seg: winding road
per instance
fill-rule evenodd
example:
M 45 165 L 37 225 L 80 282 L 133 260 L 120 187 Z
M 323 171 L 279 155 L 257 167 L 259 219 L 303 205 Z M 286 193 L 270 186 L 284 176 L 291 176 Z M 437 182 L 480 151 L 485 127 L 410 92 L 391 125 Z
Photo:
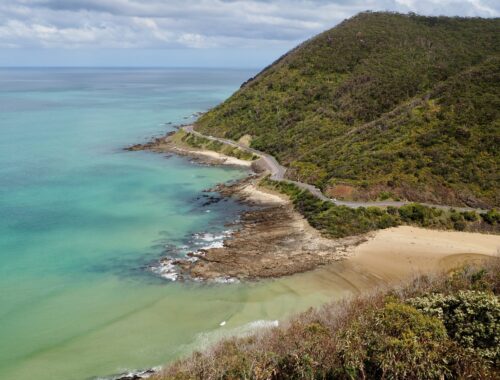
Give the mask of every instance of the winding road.
M 328 201 L 340 206 L 346 206 L 351 208 L 368 207 L 389 207 L 387 206 L 400 207 L 414 202 L 400 201 L 380 201 L 364 202 L 342 201 L 325 196 L 319 188 L 309 184 L 297 181 L 290 180 L 285 178 L 286 171 L 286 167 L 282 166 L 274 157 L 268 154 L 249 147 L 243 144 L 231 140 L 203 134 L 195 130 L 193 125 L 188 125 L 181 128 L 186 132 L 194 135 L 203 138 L 229 145 L 254 154 L 259 156 L 262 164 L 271 174 L 270 179 L 277 181 L 283 181 L 294 184 L 299 188 L 310 191 L 314 196 L 323 201 Z M 475 211 L 479 213 L 485 213 L 487 210 L 477 208 L 461 207 L 457 207 L 442 205 L 438 205 L 426 203 L 419 203 L 429 207 L 434 207 L 438 209 L 448 210 L 453 209 L 459 211 Z

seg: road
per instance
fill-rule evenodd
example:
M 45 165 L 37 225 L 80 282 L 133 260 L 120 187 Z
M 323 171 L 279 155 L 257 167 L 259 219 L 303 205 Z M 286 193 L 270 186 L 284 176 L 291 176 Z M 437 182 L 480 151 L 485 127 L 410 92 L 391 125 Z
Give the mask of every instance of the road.
M 250 152 L 260 157 L 262 163 L 271 174 L 270 179 L 277 181 L 282 181 L 294 184 L 299 188 L 310 191 L 314 196 L 323 201 L 328 201 L 340 206 L 346 206 L 351 208 L 368 207 L 389 207 L 387 206 L 400 207 L 413 202 L 399 201 L 378 201 L 364 202 L 342 201 L 330 198 L 324 195 L 320 189 L 312 185 L 297 181 L 290 180 L 285 178 L 286 171 L 286 167 L 282 166 L 274 157 L 268 154 L 249 147 L 245 145 L 232 140 L 205 135 L 195 130 L 193 125 L 183 126 L 185 132 L 207 139 L 223 143 L 235 147 L 239 148 L 247 152 Z M 429 207 L 434 207 L 439 209 L 448 210 L 453 209 L 459 211 L 475 211 L 481 213 L 487 212 L 487 210 L 475 208 L 463 207 L 457 207 L 424 203 L 419 203 Z

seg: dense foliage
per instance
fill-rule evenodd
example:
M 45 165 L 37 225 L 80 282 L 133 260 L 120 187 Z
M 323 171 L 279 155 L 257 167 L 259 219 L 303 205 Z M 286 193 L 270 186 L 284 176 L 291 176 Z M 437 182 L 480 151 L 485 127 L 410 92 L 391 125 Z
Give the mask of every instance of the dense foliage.
M 500 287 L 500 268 L 497 258 L 482 268 L 467 268 L 448 275 L 442 275 L 435 278 L 421 277 L 402 288 L 390 290 L 327 305 L 318 310 L 310 310 L 282 326 L 248 337 L 227 339 L 206 352 L 197 352 L 187 359 L 176 363 L 160 375 L 157 379 L 253 379 L 258 380 L 315 379 L 494 379 L 500 376 L 500 364 L 497 359 L 500 330 L 500 304 L 498 298 Z
M 471 290 L 469 291 L 460 291 L 455 294 L 445 295 L 439 293 L 408 300 L 409 304 L 428 315 L 434 316 L 443 321 L 449 336 L 458 342 L 464 347 L 473 351 L 480 356 L 500 365 L 500 302 L 497 296 L 483 292 Z
M 338 206 L 331 202 L 320 200 L 308 191 L 300 189 L 292 183 L 281 181 L 274 181 L 266 178 L 261 181 L 260 185 L 277 190 L 289 196 L 295 207 L 308 221 L 310 225 L 319 230 L 329 237 L 338 238 L 365 233 L 370 231 L 403 225 L 412 225 L 420 227 L 442 229 L 450 229 L 460 231 L 500 232 L 500 214 L 495 210 L 491 210 L 487 213 L 479 214 L 473 211 L 460 212 L 455 210 L 444 210 L 426 206 L 416 203 L 411 203 L 398 208 L 392 207 L 383 208 L 377 207 L 366 207 L 352 208 L 345 206 Z
M 248 82 L 229 99 L 200 118 L 196 125 L 200 131 L 237 140 L 244 135 L 252 136 L 252 147 L 274 154 L 287 167 L 291 178 L 317 185 L 332 196 L 348 199 L 400 198 L 415 201 L 487 207 L 500 206 L 498 167 L 500 160 L 500 19 L 429 17 L 383 13 L 362 13 L 300 45 Z

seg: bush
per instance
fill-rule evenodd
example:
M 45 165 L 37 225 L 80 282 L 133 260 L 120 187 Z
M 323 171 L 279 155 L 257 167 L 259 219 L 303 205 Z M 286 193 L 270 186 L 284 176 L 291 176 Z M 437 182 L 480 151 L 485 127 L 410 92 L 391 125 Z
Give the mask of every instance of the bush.
M 462 212 L 462 214 L 463 218 L 467 221 L 473 222 L 478 220 L 479 219 L 478 214 L 474 211 L 464 211 L 466 212 Z
M 397 215 L 398 213 L 398 208 L 397 208 L 393 206 L 388 206 L 387 208 L 387 212 L 391 215 Z
M 458 221 L 453 224 L 453 228 L 457 231 L 464 231 L 466 229 L 467 225 L 464 221 Z
M 489 224 L 496 224 L 500 223 L 500 212 L 499 212 L 495 209 L 491 209 L 493 210 L 490 210 L 486 213 L 481 214 L 483 220 Z
M 408 303 L 430 316 L 434 316 L 442 320 L 449 336 L 463 347 L 474 351 L 481 357 L 492 361 L 498 364 L 500 359 L 500 304 L 497 296 L 488 293 L 475 291 L 461 291 L 456 294 L 449 295 L 435 294 L 409 300 Z
M 373 377 L 387 378 L 418 379 L 437 379 L 448 373 L 446 366 L 442 359 L 445 352 L 447 335 L 445 327 L 439 319 L 422 314 L 413 307 L 399 303 L 389 303 L 380 311 L 376 315 L 373 327 L 373 334 L 368 351 L 369 355 L 367 367 L 374 370 Z
M 455 223 L 463 220 L 463 216 L 459 213 L 455 211 L 453 211 L 450 216 L 451 221 Z
M 378 194 L 378 199 L 383 200 L 394 199 L 395 197 L 393 193 L 389 191 L 383 191 Z
M 399 208 L 399 214 L 402 220 L 406 222 L 417 222 L 423 224 L 425 220 L 429 218 L 430 213 L 428 208 L 419 204 L 413 203 L 411 204 L 405 205 Z

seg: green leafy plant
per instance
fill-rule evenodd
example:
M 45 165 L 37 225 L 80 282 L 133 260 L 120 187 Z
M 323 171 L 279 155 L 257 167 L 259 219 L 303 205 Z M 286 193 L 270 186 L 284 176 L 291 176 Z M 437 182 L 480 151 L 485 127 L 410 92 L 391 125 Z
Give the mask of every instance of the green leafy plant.
M 482 357 L 500 364 L 500 302 L 497 296 L 489 293 L 473 291 L 460 291 L 452 295 L 434 294 L 408 300 L 408 303 L 428 315 L 435 316 L 443 322 L 450 337 L 464 347 L 472 350 Z

